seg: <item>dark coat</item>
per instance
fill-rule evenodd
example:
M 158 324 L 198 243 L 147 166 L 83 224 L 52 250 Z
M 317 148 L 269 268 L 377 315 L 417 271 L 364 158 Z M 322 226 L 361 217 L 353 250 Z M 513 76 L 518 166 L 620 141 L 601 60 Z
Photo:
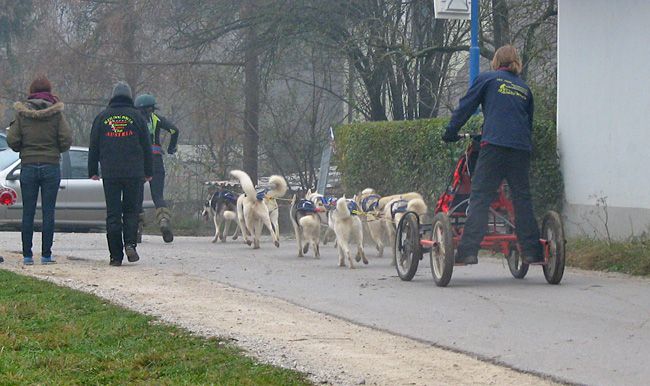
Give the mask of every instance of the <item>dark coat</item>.
M 138 178 L 153 176 L 151 146 L 147 129 L 147 125 L 141 114 L 133 105 L 132 99 L 124 96 L 117 96 L 110 100 L 108 107 L 95 118 L 91 131 L 88 163 L 89 177 L 99 175 L 98 164 L 101 164 L 101 173 L 103 178 Z

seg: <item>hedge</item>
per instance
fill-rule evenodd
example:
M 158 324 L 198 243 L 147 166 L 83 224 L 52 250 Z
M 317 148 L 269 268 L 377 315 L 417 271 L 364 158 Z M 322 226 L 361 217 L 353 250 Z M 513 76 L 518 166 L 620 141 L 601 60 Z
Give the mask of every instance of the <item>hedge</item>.
M 442 142 L 441 136 L 448 121 L 446 117 L 425 120 L 368 122 L 338 126 L 336 130 L 336 149 L 338 169 L 344 189 L 349 195 L 369 187 L 374 188 L 380 195 L 387 195 L 410 191 L 420 192 L 432 204 L 449 183 L 450 177 L 458 157 L 464 149 L 466 143 L 462 141 L 457 144 L 446 144 Z M 563 186 L 556 149 L 555 123 L 548 121 L 539 121 L 534 124 L 534 147 L 531 169 L 531 188 L 536 212 L 539 216 L 549 209 L 561 210 L 563 198 Z M 479 117 L 473 119 L 463 128 L 462 132 L 478 132 L 481 122 Z

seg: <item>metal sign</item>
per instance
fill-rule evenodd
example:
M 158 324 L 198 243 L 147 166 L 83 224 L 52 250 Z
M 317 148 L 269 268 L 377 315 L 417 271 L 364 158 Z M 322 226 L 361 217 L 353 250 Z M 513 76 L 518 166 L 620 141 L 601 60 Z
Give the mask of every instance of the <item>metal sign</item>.
M 472 0 L 434 0 L 434 6 L 435 18 L 440 19 L 450 19 L 471 20 L 471 6 Z

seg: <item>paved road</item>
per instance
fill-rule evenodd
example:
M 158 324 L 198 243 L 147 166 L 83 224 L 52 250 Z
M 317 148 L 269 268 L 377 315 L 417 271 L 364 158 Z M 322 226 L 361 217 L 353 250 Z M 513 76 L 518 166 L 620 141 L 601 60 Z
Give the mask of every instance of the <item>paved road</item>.
M 331 246 L 323 247 L 321 260 L 295 257 L 295 241 L 285 240 L 279 250 L 266 241 L 257 252 L 240 243 L 211 244 L 208 238 L 177 238 L 173 244 L 165 245 L 159 238 L 147 237 L 139 249 L 142 258 L 141 264 L 202 277 L 287 300 L 293 303 L 363 324 L 453 349 L 471 353 L 520 369 L 553 376 L 570 382 L 601 385 L 648 384 L 650 377 L 650 281 L 567 269 L 562 285 L 547 286 L 540 268 L 531 269 L 526 280 L 514 280 L 501 260 L 483 257 L 477 266 L 457 268 L 448 288 L 436 288 L 431 278 L 428 261 L 423 261 L 413 282 L 401 282 L 386 258 L 373 259 L 374 250 L 368 250 L 370 265 L 351 270 L 337 267 L 335 251 Z M 107 260 L 104 234 L 59 234 L 56 241 L 55 253 L 83 258 Z M 18 250 L 9 245 L 19 245 L 19 233 L 4 233 L 0 250 Z

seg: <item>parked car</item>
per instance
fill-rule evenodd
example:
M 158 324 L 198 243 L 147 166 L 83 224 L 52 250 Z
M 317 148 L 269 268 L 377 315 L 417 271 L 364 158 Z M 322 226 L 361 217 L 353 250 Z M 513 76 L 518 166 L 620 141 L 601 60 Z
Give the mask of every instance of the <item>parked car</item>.
M 0 133 L 0 151 L 7 149 L 8 149 L 8 147 L 6 139 L 6 135 L 2 133 Z
M 86 230 L 105 227 L 106 208 L 102 182 L 89 179 L 87 166 L 88 156 L 88 148 L 80 147 L 74 147 L 61 155 L 61 180 L 56 207 L 56 228 L 66 230 Z M 10 149 L 0 151 L 0 186 L 4 186 L 14 189 L 18 194 L 17 203 L 11 206 L 0 206 L 0 226 L 20 226 L 22 217 L 22 203 L 19 180 L 20 172 L 20 163 L 19 154 Z M 145 186 L 145 195 L 143 205 L 145 209 L 154 208 L 149 187 Z M 41 223 L 40 199 L 37 204 L 36 225 Z

